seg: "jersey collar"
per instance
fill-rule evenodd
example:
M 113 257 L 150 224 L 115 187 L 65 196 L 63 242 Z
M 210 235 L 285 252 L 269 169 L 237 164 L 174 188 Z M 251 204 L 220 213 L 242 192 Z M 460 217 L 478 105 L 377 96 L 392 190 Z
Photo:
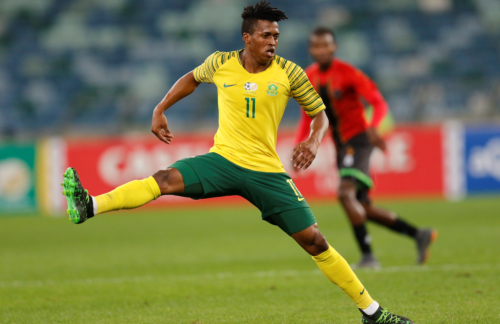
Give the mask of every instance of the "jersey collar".
M 266 69 L 260 72 L 256 73 L 251 73 L 246 70 L 243 65 L 240 58 L 240 53 L 245 49 L 241 49 L 237 51 L 237 56 L 236 54 L 239 64 L 241 67 L 246 73 L 255 75 L 260 74 L 267 71 L 271 67 L 275 60 L 276 56 L 277 55 L 274 55 L 271 63 Z

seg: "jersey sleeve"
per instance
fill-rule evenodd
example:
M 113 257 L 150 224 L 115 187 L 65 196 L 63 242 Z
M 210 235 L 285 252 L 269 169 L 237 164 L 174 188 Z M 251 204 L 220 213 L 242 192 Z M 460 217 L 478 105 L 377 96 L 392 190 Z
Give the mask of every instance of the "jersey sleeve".
M 302 68 L 295 64 L 291 63 L 286 70 L 288 77 L 291 89 L 291 95 L 299 104 L 305 112 L 310 117 L 314 116 L 326 108 L 321 98 L 316 91 L 310 82 L 306 74 Z
M 371 79 L 358 69 L 354 69 L 353 76 L 353 81 L 355 88 L 360 95 L 373 107 L 373 116 L 370 125 L 371 126 L 376 128 L 388 112 L 388 105 L 379 91 L 375 83 Z
M 223 63 L 223 59 L 224 53 L 216 51 L 212 54 L 199 66 L 193 70 L 194 77 L 197 82 L 204 83 L 214 83 L 213 78 L 217 70 Z

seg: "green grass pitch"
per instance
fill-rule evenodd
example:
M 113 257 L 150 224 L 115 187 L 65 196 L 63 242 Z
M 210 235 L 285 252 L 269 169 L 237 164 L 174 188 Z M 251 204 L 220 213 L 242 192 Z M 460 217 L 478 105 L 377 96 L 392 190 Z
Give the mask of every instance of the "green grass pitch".
M 279 229 L 261 220 L 257 208 L 247 207 L 140 210 L 99 216 L 81 225 L 73 225 L 67 219 L 35 217 L 0 217 L 0 323 L 196 323 L 360 323 L 360 314 L 348 297 L 321 274 L 310 257 Z M 374 298 L 392 311 L 409 317 L 417 323 L 439 324 L 444 323 L 500 323 L 500 198 L 477 198 L 454 203 L 439 201 L 397 202 L 385 201 L 379 205 L 394 209 L 408 220 L 419 225 L 431 225 L 439 230 L 439 238 L 434 244 L 428 266 L 414 266 L 415 252 L 413 241 L 370 224 L 374 250 L 384 267 L 381 271 L 357 271 L 358 275 Z M 347 221 L 337 204 L 312 204 L 320 228 L 330 243 L 351 263 L 356 262 L 359 256 Z

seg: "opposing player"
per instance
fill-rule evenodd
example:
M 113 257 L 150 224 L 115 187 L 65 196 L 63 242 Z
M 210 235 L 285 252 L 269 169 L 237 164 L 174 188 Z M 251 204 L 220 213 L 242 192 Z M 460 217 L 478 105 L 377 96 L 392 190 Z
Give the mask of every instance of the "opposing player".
M 231 52 L 216 52 L 209 56 L 204 63 L 178 80 L 153 112 L 152 131 L 159 139 L 169 145 L 173 139 L 164 112 L 178 101 L 192 93 L 201 82 L 213 83 L 217 86 L 219 102 L 219 128 L 215 136 L 213 149 L 207 154 L 178 161 L 165 170 L 161 170 L 146 179 L 129 182 L 104 195 L 91 197 L 82 186 L 75 170 L 70 168 L 65 172 L 63 186 L 68 203 L 70 219 L 75 223 L 82 223 L 93 216 L 114 210 L 136 208 L 158 198 L 162 195 L 175 195 L 199 199 L 231 195 L 241 195 L 260 209 L 263 219 L 281 228 L 311 255 L 327 278 L 340 287 L 356 304 L 362 313 L 362 323 L 413 323 L 408 319 L 390 313 L 374 301 L 343 258 L 327 242 L 318 229 L 313 213 L 285 170 L 275 150 L 278 125 L 290 96 L 296 99 L 312 119 L 310 137 L 295 148 L 293 162 L 306 170 L 314 160 L 320 142 L 328 127 L 324 104 L 299 66 L 275 54 L 279 35 L 278 22 L 287 18 L 283 12 L 263 1 L 243 10 L 242 36 L 245 49 Z
M 397 216 L 395 212 L 385 210 L 373 205 L 369 196 L 369 191 L 373 184 L 369 171 L 369 161 L 372 151 L 375 146 L 385 151 L 387 145 L 377 132 L 377 127 L 388 110 L 387 105 L 374 83 L 360 71 L 347 63 L 335 58 L 337 47 L 333 31 L 319 26 L 311 34 L 309 40 L 309 50 L 315 62 L 305 70 L 314 87 L 321 97 L 326 106 L 326 110 L 337 154 L 337 164 L 341 179 L 338 192 L 340 202 L 352 225 L 355 236 L 362 254 L 361 261 L 355 266 L 360 267 L 377 268 L 381 266 L 373 254 L 370 240 L 365 224 L 368 219 L 401 234 L 409 236 L 415 240 L 418 254 L 417 263 L 422 264 L 426 261 L 430 244 L 437 236 L 437 232 L 430 229 L 419 229 Z M 307 114 L 303 114 L 298 126 L 296 142 L 300 142 L 308 138 L 311 119 Z M 366 122 L 365 111 L 362 99 L 373 107 L 373 116 L 371 122 Z

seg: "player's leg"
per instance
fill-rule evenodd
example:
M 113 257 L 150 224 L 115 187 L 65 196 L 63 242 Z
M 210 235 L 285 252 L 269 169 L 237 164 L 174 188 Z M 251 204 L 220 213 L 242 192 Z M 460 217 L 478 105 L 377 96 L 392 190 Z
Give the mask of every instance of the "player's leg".
M 296 241 L 303 249 L 309 253 L 328 279 L 340 287 L 356 304 L 362 310 L 365 323 L 405 323 L 402 318 L 382 310 L 378 304 L 371 297 L 345 260 L 327 242 L 318 229 L 315 218 L 309 206 L 291 178 L 285 173 L 270 173 L 247 171 L 244 188 L 240 194 L 261 210 L 263 219 L 270 223 L 279 227 Z M 384 320 L 390 318 L 395 319 L 391 322 Z
M 305 251 L 311 255 L 321 270 L 329 280 L 340 287 L 356 304 L 360 309 L 365 310 L 373 303 L 373 300 L 343 257 L 334 249 L 329 245 L 324 237 L 318 229 L 316 223 L 301 231 L 290 235 Z
M 142 180 L 135 180 L 127 183 L 107 193 L 95 197 L 96 206 L 94 208 L 97 214 L 124 209 L 133 209 L 141 206 L 151 201 L 156 199 L 162 195 L 176 195 L 184 193 L 184 182 L 181 173 L 175 168 L 170 168 L 158 171 L 150 177 Z
M 368 197 L 367 189 L 366 193 L 362 192 L 358 192 L 358 196 L 367 197 L 362 202 L 368 220 L 375 222 L 392 230 L 400 234 L 405 235 L 415 240 L 417 249 L 417 263 L 422 264 L 426 262 L 429 254 L 429 248 L 431 244 L 437 237 L 437 231 L 428 228 L 420 229 L 401 218 L 394 212 L 375 206 Z
M 161 195 L 174 194 L 182 194 L 184 191 L 184 183 L 183 178 L 179 171 L 174 168 L 170 168 L 156 172 L 153 176 L 145 179 L 131 181 L 105 194 L 94 197 L 90 196 L 87 191 L 83 188 L 78 175 L 74 168 L 68 168 L 64 174 L 63 185 L 63 193 L 66 197 L 68 205 L 68 213 L 71 219 L 75 224 L 79 224 L 96 215 L 115 210 L 136 208 L 156 199 Z
M 356 266 L 359 267 L 378 268 L 380 265 L 375 257 L 374 257 L 371 246 L 371 238 L 368 233 L 366 226 L 366 221 L 367 217 L 366 210 L 358 199 L 357 194 L 358 191 L 356 178 L 349 176 L 343 176 L 341 180 L 338 193 L 338 198 L 352 226 L 355 238 L 362 253 L 362 257 L 360 261 Z
M 339 147 L 337 155 L 337 163 L 341 180 L 339 187 L 338 198 L 343 208 L 351 223 L 355 237 L 362 254 L 361 261 L 356 265 L 359 267 L 378 268 L 380 266 L 373 254 L 371 246 L 371 238 L 368 233 L 366 225 L 366 212 L 361 203 L 357 198 L 358 189 L 361 187 L 371 188 L 373 184 L 369 171 L 369 165 L 370 157 L 373 147 L 370 142 L 366 133 L 361 133 L 348 140 L 349 141 Z
M 363 315 L 362 322 L 367 324 L 372 323 L 377 323 L 382 324 L 386 323 L 407 324 L 413 323 L 409 319 L 390 313 L 385 309 L 381 308 L 378 302 L 374 301 L 370 295 L 344 258 L 332 247 L 328 243 L 324 237 L 320 232 L 310 208 L 298 208 L 300 209 L 290 210 L 269 216 L 266 220 L 278 226 L 293 238 L 306 252 L 310 254 L 322 272 L 330 281 L 338 286 L 351 298 Z
M 176 162 L 165 170 L 160 170 L 147 179 L 133 181 L 121 186 L 110 192 L 96 197 L 89 197 L 79 181 L 75 171 L 71 168 L 67 171 L 70 175 L 65 174 L 65 181 L 70 181 L 80 189 L 81 197 L 78 201 L 82 202 L 79 214 L 84 217 L 71 217 L 75 223 L 79 223 L 95 215 L 115 210 L 137 208 L 163 195 L 176 195 L 195 199 L 216 197 L 239 194 L 234 188 L 239 188 L 243 186 L 245 174 L 241 169 L 219 155 L 214 153 L 207 154 L 181 160 Z M 70 211 L 70 215 L 75 213 Z
M 365 186 L 360 185 L 357 191 L 356 196 L 357 200 L 361 203 L 365 211 L 366 217 L 369 220 L 386 227 L 400 234 L 406 235 L 410 237 L 415 238 L 418 231 L 418 228 L 412 225 L 399 217 L 395 212 L 391 211 L 378 207 L 373 204 L 369 195 L 369 189 Z

